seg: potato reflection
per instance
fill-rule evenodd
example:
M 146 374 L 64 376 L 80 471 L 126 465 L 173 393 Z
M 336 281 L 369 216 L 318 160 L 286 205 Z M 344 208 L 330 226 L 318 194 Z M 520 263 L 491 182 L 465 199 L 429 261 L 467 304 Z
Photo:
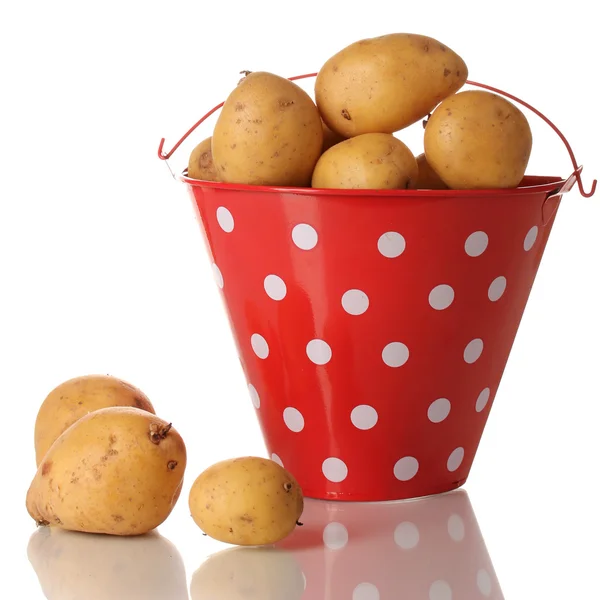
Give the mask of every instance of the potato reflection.
M 194 572 L 191 583 L 191 600 L 297 600 L 302 597 L 304 590 L 304 576 L 292 553 L 270 547 L 239 547 L 222 551 L 211 556 Z
M 156 532 L 129 538 L 73 532 L 44 527 L 39 529 L 31 536 L 27 551 L 29 559 L 37 575 L 43 592 L 48 600 L 188 600 L 185 568 L 180 554 L 171 542 Z

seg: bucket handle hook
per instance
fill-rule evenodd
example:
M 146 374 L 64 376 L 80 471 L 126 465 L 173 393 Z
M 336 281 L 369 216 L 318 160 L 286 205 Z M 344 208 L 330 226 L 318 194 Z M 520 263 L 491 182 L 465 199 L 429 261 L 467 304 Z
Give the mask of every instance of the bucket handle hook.
M 574 171 L 564 182 L 560 189 L 546 199 L 546 203 L 550 200 L 555 199 L 573 188 L 574 184 L 577 183 L 579 192 L 583 197 L 588 198 L 594 195 L 597 185 L 597 179 L 593 180 L 589 192 L 585 191 L 581 175 L 583 165 L 578 165 L 573 151 L 569 143 L 564 135 L 553 122 L 543 114 L 528 103 L 511 94 L 498 89 L 489 85 L 468 80 L 464 83 L 474 86 L 479 87 L 506 97 L 520 104 L 530 110 L 548 124 L 560 138 L 564 144 L 567 150 L 573 166 Z M 168 164 L 168 160 L 193 131 L 215 112 L 224 106 L 224 102 L 221 102 L 207 113 L 186 132 L 183 136 L 173 147 L 169 152 L 164 152 L 165 138 L 161 138 L 158 149 L 158 157 L 166 162 L 173 177 L 176 176 Z M 316 77 L 318 73 L 311 73 L 292 77 L 288 80 L 293 81 L 312 77 Z

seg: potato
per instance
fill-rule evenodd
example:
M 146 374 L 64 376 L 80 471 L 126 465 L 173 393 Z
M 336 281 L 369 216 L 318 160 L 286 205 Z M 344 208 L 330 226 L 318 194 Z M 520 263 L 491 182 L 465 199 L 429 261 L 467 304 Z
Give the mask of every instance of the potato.
M 169 516 L 179 496 L 186 466 L 186 448 L 181 436 L 169 423 L 146 411 L 131 407 L 108 407 L 92 412 L 77 421 L 59 437 L 46 454 L 34 477 L 27 494 L 26 505 L 30 516 L 40 525 L 50 525 L 69 530 L 118 535 L 138 535 L 153 530 Z
M 305 583 L 300 565 L 291 552 L 268 547 L 253 548 L 245 547 L 237 547 L 219 552 L 208 558 L 193 574 L 190 585 L 191 600 L 298 600 L 303 598 Z
M 195 146 L 190 155 L 188 163 L 188 170 L 187 175 L 189 178 L 206 181 L 218 181 L 218 176 L 213 161 L 211 145 L 212 136 L 205 139 Z
M 27 549 L 28 558 L 36 574 L 45 597 L 49 600 L 73 600 L 77 599 L 94 600 L 188 600 L 186 572 L 182 558 L 175 546 L 167 539 L 155 532 L 133 538 L 124 539 L 116 536 L 95 535 L 44 527 L 36 530 L 30 539 Z
M 296 84 L 284 78 L 268 72 L 253 72 L 244 77 L 226 100 L 217 120 L 212 137 L 212 154 L 219 180 L 223 182 L 256 185 L 289 186 L 308 186 L 314 166 L 321 153 L 323 141 L 323 130 L 320 116 L 315 104 L 309 95 Z
M 294 530 L 303 510 L 303 497 L 301 487 L 290 473 L 274 461 L 257 457 L 243 457 L 222 461 L 213 465 L 200 474 L 192 485 L 189 495 L 189 507 L 194 521 L 205 534 L 219 541 L 242 546 L 256 546 L 272 544 L 285 538 Z
M 370 133 L 354 137 L 337 144 L 325 152 L 320 158 L 313 172 L 312 187 L 317 188 L 382 189 L 407 189 L 415 186 L 418 175 L 418 169 L 415 157 L 405 144 L 390 134 L 378 133 Z
M 347 138 L 345 138 L 338 134 L 334 132 L 323 122 L 322 124 L 323 128 L 323 141 L 322 152 L 324 152 L 331 147 Z
M 496 94 L 481 90 L 471 90 L 458 93 L 446 99 L 438 106 L 429 119 L 425 129 L 424 146 L 427 161 L 449 187 L 455 189 L 508 188 L 517 187 L 525 174 L 532 147 L 532 133 L 525 115 L 512 103 Z
M 435 39 L 426 36 L 406 33 L 394 33 L 355 42 L 344 48 L 327 60 L 318 73 L 315 83 L 315 100 L 323 119 L 330 128 L 346 138 L 366 133 L 394 133 L 414 123 L 428 115 L 440 101 L 459 90 L 467 80 L 468 70 L 464 61 L 457 53 Z
M 67 428 L 84 415 L 101 408 L 112 406 L 131 406 L 139 408 L 154 414 L 155 410 L 147 396 L 138 388 L 116 377 L 105 375 L 87 375 L 73 378 L 61 383 L 50 392 L 41 405 L 36 418 L 34 436 L 36 459 L 36 467 L 40 464 L 49 448 L 54 442 Z
M 432 169 L 431 165 L 427 162 L 426 155 L 423 153 L 416 157 L 418 168 L 418 176 L 416 185 L 416 189 L 421 189 L 442 190 L 449 189 L 447 185 L 443 182 L 437 173 Z

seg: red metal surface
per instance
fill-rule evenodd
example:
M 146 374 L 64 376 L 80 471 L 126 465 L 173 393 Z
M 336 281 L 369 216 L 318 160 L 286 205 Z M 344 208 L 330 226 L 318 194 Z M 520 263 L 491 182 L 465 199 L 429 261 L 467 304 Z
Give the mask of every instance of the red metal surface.
M 324 197 L 318 194 L 275 193 L 204 185 L 189 185 L 241 360 L 267 446 L 299 480 L 307 496 L 343 500 L 390 500 L 427 495 L 459 487 L 467 478 L 504 369 L 555 217 L 544 227 L 542 207 L 550 189 L 556 189 L 558 178 L 551 178 L 543 184 L 516 191 L 429 197 L 413 190 L 396 197 L 375 193 L 349 197 L 343 190 Z M 476 362 L 478 341 L 482 339 L 483 351 Z

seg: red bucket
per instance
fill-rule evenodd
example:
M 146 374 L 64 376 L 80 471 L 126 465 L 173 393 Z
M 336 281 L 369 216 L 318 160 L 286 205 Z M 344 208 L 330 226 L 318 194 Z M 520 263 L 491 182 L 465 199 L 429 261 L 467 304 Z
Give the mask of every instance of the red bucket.
M 388 190 L 380 191 L 266 187 L 204 182 L 181 176 L 193 199 L 210 256 L 269 455 L 295 475 L 308 498 L 362 501 L 406 499 L 449 491 L 462 485 L 468 476 L 562 197 L 577 182 L 583 196 L 593 195 L 582 190 L 581 171 L 563 134 L 538 111 L 514 97 L 485 85 L 467 82 L 504 95 L 525 105 L 552 126 L 567 146 L 575 171 L 569 178 L 527 176 L 518 188 L 494 190 Z M 167 160 L 186 137 L 221 104 L 201 119 L 167 155 L 161 142 L 158 156 Z

